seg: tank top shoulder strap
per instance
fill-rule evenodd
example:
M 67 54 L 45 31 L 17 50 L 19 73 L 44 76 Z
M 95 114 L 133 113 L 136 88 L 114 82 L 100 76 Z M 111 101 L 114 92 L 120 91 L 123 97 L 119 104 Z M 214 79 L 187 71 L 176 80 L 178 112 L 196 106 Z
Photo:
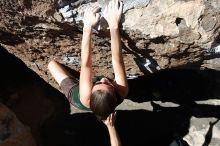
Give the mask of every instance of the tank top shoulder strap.
M 104 76 L 94 76 L 93 79 L 93 84 L 96 83 L 96 82 L 101 80 Z

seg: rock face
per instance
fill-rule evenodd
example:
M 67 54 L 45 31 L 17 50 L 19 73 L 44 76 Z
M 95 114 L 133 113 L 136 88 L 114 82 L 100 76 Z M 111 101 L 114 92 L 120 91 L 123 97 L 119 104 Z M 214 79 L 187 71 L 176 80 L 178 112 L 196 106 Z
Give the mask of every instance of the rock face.
M 0 145 L 3 146 L 36 146 L 36 144 L 32 136 L 30 129 L 22 124 L 16 117 L 14 113 L 7 108 L 7 107 L 2 104 L 0 104 Z
M 177 67 L 190 68 L 212 68 L 218 70 L 219 68 L 216 58 L 216 52 L 211 49 L 218 44 L 219 39 L 220 13 L 220 2 L 216 0 L 209 1 L 201 0 L 190 1 L 176 0 L 162 1 L 164 0 L 142 0 L 136 1 L 124 0 L 124 11 L 122 21 L 122 40 L 127 74 L 142 73 L 134 59 L 140 57 L 146 57 L 156 64 L 162 69 Z M 16 0 L 10 1 L 2 0 L 0 3 L 1 12 L 0 35 L 0 41 L 10 52 L 23 60 L 29 67 L 35 71 L 46 80 L 48 77 L 46 69 L 46 65 L 51 58 L 57 58 L 57 60 L 67 65 L 73 65 L 67 61 L 69 57 L 74 57 L 80 59 L 80 49 L 81 31 L 82 25 L 81 21 L 85 7 L 95 1 L 88 0 L 66 1 L 68 0 L 50 1 L 43 0 L 39 2 L 35 0 L 28 2 L 25 0 Z M 95 56 L 94 63 L 94 67 L 97 73 L 103 72 L 110 75 L 112 73 L 111 68 L 109 39 L 106 35 L 106 23 L 104 20 L 100 24 L 99 30 L 93 30 L 97 33 L 94 37 L 94 52 Z M 59 10 L 68 5 L 67 14 L 63 17 Z M 98 0 L 100 4 L 103 8 L 107 2 L 103 0 Z M 79 64 L 75 64 L 72 68 L 79 70 Z
M 127 74 L 133 74 L 154 73 L 154 70 L 176 68 L 188 68 L 201 69 L 210 68 L 216 70 L 220 70 L 220 61 L 219 57 L 220 47 L 220 1 L 218 0 L 152 0 L 123 0 L 124 6 L 121 28 L 122 43 L 124 60 Z M 28 67 L 34 71 L 47 82 L 57 89 L 60 89 L 48 73 L 47 64 L 51 59 L 55 59 L 75 70 L 79 71 L 80 67 L 80 45 L 82 33 L 82 20 L 84 11 L 87 6 L 96 1 L 94 0 L 30 0 L 0 0 L 0 44 L 10 52 L 22 60 Z M 102 18 L 100 22 L 94 30 L 93 41 L 94 50 L 93 65 L 96 75 L 103 74 L 110 77 L 113 76 L 111 60 L 110 43 L 106 21 Z M 27 141 L 15 145 L 35 145 L 28 129 L 18 121 L 13 119 L 16 117 L 5 108 L 2 113 L 2 105 L 0 105 L 0 120 L 3 120 L 0 130 L 5 131 L 0 133 L 0 145 L 12 143 L 16 143 L 16 138 L 20 139 L 27 136 Z M 214 119 L 207 119 L 204 121 L 205 125 L 202 131 L 198 131 L 202 126 L 198 123 L 201 119 L 193 118 L 191 122 L 190 133 L 185 134 L 184 140 L 192 146 L 206 144 L 204 140 L 209 130 L 214 124 L 219 127 L 219 122 L 216 124 Z M 213 146 L 219 142 L 219 128 L 214 128 L 214 139 L 210 142 Z M 149 63 L 149 68 L 141 68 L 140 63 L 142 58 Z M 13 122 L 12 127 L 8 129 L 3 122 L 9 122 L 11 118 Z M 98 0 L 102 8 L 106 5 L 106 0 Z M 11 139 L 11 135 L 15 136 L 15 141 Z M 101 15 L 103 10 L 101 9 Z
M 205 118 L 201 119 L 193 117 L 191 119 L 191 125 L 189 131 L 189 132 L 184 138 L 185 141 L 191 146 L 191 145 L 195 146 L 214 145 L 212 146 L 219 145 L 220 140 L 219 133 L 219 120 L 217 120 L 213 118 Z

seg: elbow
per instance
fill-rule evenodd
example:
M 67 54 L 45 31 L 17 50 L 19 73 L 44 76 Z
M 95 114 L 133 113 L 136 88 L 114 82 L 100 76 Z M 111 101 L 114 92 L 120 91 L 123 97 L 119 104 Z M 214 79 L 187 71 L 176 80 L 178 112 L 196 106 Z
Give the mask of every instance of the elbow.
M 128 90 L 129 92 L 128 87 L 122 87 L 120 96 L 124 98 L 126 98 L 128 94 Z
M 127 86 L 124 93 L 124 98 L 126 98 L 128 94 L 129 90 L 129 88 Z

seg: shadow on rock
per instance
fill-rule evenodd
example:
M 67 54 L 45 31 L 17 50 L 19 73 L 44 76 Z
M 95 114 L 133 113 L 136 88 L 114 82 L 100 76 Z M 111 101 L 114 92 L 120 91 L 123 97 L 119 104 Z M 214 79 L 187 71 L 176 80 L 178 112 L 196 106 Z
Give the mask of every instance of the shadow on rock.
M 135 79 L 128 80 L 130 92 L 127 98 L 135 102 L 155 101 L 158 100 L 165 102 L 173 102 L 182 105 L 191 105 L 195 103 L 195 101 L 205 100 L 210 99 L 220 99 L 220 72 L 212 70 L 200 70 L 178 69 L 172 70 L 165 70 L 161 71 L 145 76 L 140 76 Z
M 187 108 L 192 114 L 192 116 L 199 117 L 213 117 L 220 118 L 220 105 L 213 103 L 213 105 L 205 103 L 201 103 L 199 104 L 195 102 L 201 101 L 205 102 L 211 99 L 216 100 L 220 100 L 220 72 L 213 70 L 197 70 L 179 69 L 174 70 L 168 70 L 160 71 L 156 73 L 145 76 L 141 76 L 135 79 L 128 80 L 130 90 L 128 95 L 128 99 L 139 103 L 149 101 L 153 101 L 172 102 L 178 104 L 182 107 Z M 157 106 L 154 104 L 151 105 L 155 108 L 153 110 L 157 110 Z
M 116 127 L 120 136 L 123 145 L 130 146 L 162 145 L 164 146 L 168 145 L 175 139 L 179 140 L 186 134 L 188 133 L 190 113 L 182 108 L 167 108 L 158 112 L 150 112 L 145 110 L 123 111 L 117 111 Z M 46 123 L 42 129 L 42 133 L 45 138 L 45 145 L 50 146 L 59 146 L 63 145 L 68 146 L 74 145 L 75 146 L 86 146 L 109 145 L 109 138 L 107 130 L 103 123 L 98 121 L 92 113 L 83 113 L 79 114 L 74 114 L 68 117 L 50 123 Z
M 8 32 L 0 31 L 0 43 L 2 43 L 8 45 L 13 45 L 23 43 L 25 42 L 23 39 L 18 36 Z
M 220 81 L 219 76 L 219 72 L 211 70 L 200 71 L 190 70 L 165 70 L 146 76 L 138 77 L 137 79 L 129 80 L 130 92 L 128 98 L 133 101 L 138 102 L 152 101 L 153 111 L 140 110 L 128 111 L 118 111 L 116 122 L 116 127 L 121 138 L 123 145 L 130 146 L 162 145 L 164 146 L 168 145 L 174 140 L 181 140 L 188 132 L 190 119 L 192 116 L 199 117 L 220 117 L 220 106 L 203 104 L 197 104 L 195 101 L 211 99 L 219 99 L 220 92 L 218 89 Z M 1 82 L 0 87 L 0 101 L 14 111 L 18 118 L 26 125 L 30 127 L 36 140 L 38 145 L 55 146 L 68 146 L 73 145 L 86 146 L 109 145 L 109 139 L 107 130 L 103 123 L 98 121 L 92 113 L 81 113 L 69 115 L 69 108 L 67 100 L 62 93 L 52 87 L 43 80 L 35 73 L 26 66 L 22 61 L 11 54 L 1 47 L 0 50 L 0 64 L 1 68 L 0 77 Z M 180 107 L 163 107 L 154 102 L 157 101 L 169 102 L 179 103 Z
M 39 146 L 41 145 L 41 136 L 39 130 L 43 123 L 51 119 L 55 119 L 62 116 L 68 115 L 70 111 L 69 109 L 69 105 L 64 95 L 54 88 L 47 83 L 34 72 L 27 67 L 22 61 L 6 51 L 3 47 L 0 46 L 0 65 L 1 69 L 0 74 L 0 82 L 1 80 L 0 88 L 0 102 L 4 104 L 10 108 L 16 115 L 19 120 L 25 125 L 29 126 L 36 141 Z

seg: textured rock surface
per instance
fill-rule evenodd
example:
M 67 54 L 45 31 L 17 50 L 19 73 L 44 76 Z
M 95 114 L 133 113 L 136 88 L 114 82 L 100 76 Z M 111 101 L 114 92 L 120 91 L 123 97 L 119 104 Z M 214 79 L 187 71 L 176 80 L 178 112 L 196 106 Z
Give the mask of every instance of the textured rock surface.
M 7 108 L 7 107 L 0 103 L 0 145 L 3 146 L 36 146 L 35 140 L 33 139 L 30 128 L 27 128 L 29 127 L 23 125 L 16 117 L 14 113 Z
M 118 108 L 117 127 L 121 138 L 124 145 L 131 146 L 136 145 L 140 146 L 153 145 L 163 145 L 167 146 L 172 143 L 173 145 L 177 141 L 186 142 L 192 146 L 195 144 L 200 144 L 212 146 L 218 146 L 219 142 L 219 121 L 216 120 L 220 118 L 219 111 L 220 113 L 220 80 L 219 71 L 211 70 L 185 70 L 174 70 L 162 71 L 145 76 L 137 80 L 129 80 L 129 85 L 132 85 L 133 96 L 130 95 Z M 69 111 L 69 106 L 66 98 L 57 89 L 53 88 L 31 70 L 20 60 L 7 52 L 4 48 L 0 48 L 0 65 L 3 69 L 0 73 L 0 101 L 11 108 L 18 118 L 24 123 L 30 127 L 38 146 L 61 146 L 65 145 L 70 146 L 74 144 L 80 146 L 84 144 L 90 146 L 105 145 L 109 144 L 107 132 L 103 124 L 98 121 L 93 114 L 80 111 L 73 108 L 70 116 Z
M 220 130 L 220 124 L 219 120 L 212 118 L 205 118 L 201 119 L 193 117 L 191 119 L 191 125 L 189 130 L 189 134 L 184 137 L 184 141 L 185 139 L 189 145 L 196 146 L 212 145 L 215 146 L 219 145 L 220 141 L 220 136 L 219 138 Z
M 219 53 L 213 50 L 220 42 L 220 0 L 196 0 L 192 1 L 188 0 L 142 0 L 136 1 L 124 0 L 124 11 L 121 28 L 123 52 L 124 60 L 127 74 L 150 74 L 141 68 L 136 60 L 141 57 L 147 58 L 162 69 L 177 68 L 189 68 L 200 69 L 211 68 L 215 70 L 220 70 L 220 66 Z M 96 2 L 93 0 L 74 0 L 64 1 L 59 0 L 59 6 L 57 0 L 30 0 L 0 0 L 0 43 L 11 53 L 19 58 L 31 69 L 47 82 L 60 91 L 60 89 L 47 71 L 47 65 L 50 59 L 55 59 L 73 69 L 79 71 L 80 65 L 80 45 L 82 33 L 81 29 L 82 25 L 81 20 L 85 7 L 91 3 Z M 123 141 L 126 143 L 126 139 L 139 139 L 133 133 L 125 132 L 128 126 L 134 133 L 138 133 L 142 128 L 133 125 L 143 125 L 147 123 L 145 126 L 154 125 L 155 130 L 150 127 L 143 127 L 143 130 L 150 131 L 147 136 L 152 138 L 149 143 L 155 144 L 152 142 L 159 137 L 153 133 L 162 127 L 163 131 L 158 133 L 170 140 L 182 138 L 189 144 L 193 146 L 202 144 L 205 146 L 209 140 L 206 136 L 213 122 L 214 124 L 213 131 L 214 131 L 210 146 L 216 146 L 219 142 L 219 122 L 215 123 L 216 118 L 219 118 L 219 102 L 214 101 L 207 110 L 201 105 L 194 109 L 194 104 L 184 104 L 184 109 L 173 104 L 174 100 L 171 96 L 166 103 L 158 103 L 154 104 L 148 101 L 160 100 L 165 101 L 164 97 L 170 97 L 166 95 L 158 99 L 159 95 L 156 91 L 152 91 L 153 97 L 141 104 L 127 100 L 118 108 L 123 110 L 130 109 L 146 109 L 147 111 L 122 112 L 122 117 L 119 121 L 127 120 L 129 121 L 123 130 L 123 124 L 119 125 Z M 59 113 L 53 105 L 59 105 L 59 100 L 53 100 L 53 93 L 50 99 L 45 98 L 41 100 L 41 96 L 46 97 L 48 93 L 44 96 L 43 89 L 37 89 L 32 92 L 39 96 L 32 103 L 30 97 L 32 93 L 27 93 L 27 98 L 23 99 L 21 105 L 16 107 L 22 111 L 19 116 L 27 120 L 35 134 L 35 138 L 39 136 L 39 130 L 46 119 L 55 113 Z M 101 24 L 101 30 L 94 30 L 94 45 L 94 69 L 96 74 L 104 74 L 112 78 L 112 70 L 110 46 L 108 32 L 104 19 Z M 66 21 L 59 12 L 58 8 L 67 4 L 71 6 L 72 13 L 71 17 L 74 21 L 70 23 Z M 33 108 L 29 114 L 24 116 L 25 110 L 26 100 Z M 191 82 L 185 85 L 199 91 L 204 89 L 199 83 L 191 87 Z M 51 141 L 58 136 L 63 136 L 56 133 L 52 127 L 51 131 Z M 183 91 L 175 95 L 183 94 L 187 97 L 191 97 L 191 90 L 188 92 Z M 179 134 L 175 134 L 177 128 L 178 132 L 178 126 L 183 127 L 184 132 Z M 74 135 L 70 132 L 64 130 L 64 136 L 68 137 Z M 38 103 L 42 103 L 43 109 L 37 112 Z M 29 89 L 33 91 L 40 83 L 32 85 Z M 35 121 L 30 120 L 32 116 L 31 113 L 36 113 Z M 209 109 L 214 109 L 215 114 L 208 114 Z M 71 138 L 63 140 L 61 137 L 60 142 L 71 141 Z M 210 99 L 212 95 L 208 95 L 204 100 Z M 134 122 L 130 117 L 140 119 Z M 184 127 L 187 124 L 192 123 L 191 127 Z M 104 0 L 98 2 L 104 6 Z M 17 93 L 9 97 L 18 97 Z M 188 112 L 188 107 L 190 110 L 189 115 L 183 115 Z M 142 85 L 147 89 L 152 86 Z M 213 78 L 210 80 L 217 80 L 217 75 Z M 219 100 L 219 93 L 215 98 Z M 20 93 L 26 92 L 23 87 L 23 89 Z M 162 124 L 156 121 L 165 121 Z M 199 123 L 204 123 L 203 128 Z M 201 116 L 204 111 L 207 114 Z M 124 116 L 129 112 L 130 116 Z M 202 118 L 194 118 L 195 115 Z M 184 79 L 188 81 L 190 77 Z M 28 82 L 28 87 L 32 84 Z M 168 90 L 162 88 L 164 92 Z M 201 119 L 208 116 L 210 118 Z M 166 144 L 171 144 L 171 140 Z M 189 129 L 190 133 L 185 132 Z M 178 77 L 182 78 L 183 74 Z M 19 115 L 19 111 L 15 114 Z M 173 93 L 170 88 L 170 93 Z
M 219 1 L 215 0 L 209 1 L 196 0 L 192 1 L 173 0 L 165 1 L 161 0 L 157 1 L 152 0 L 138 1 L 132 1 L 126 0 L 124 3 L 124 14 L 122 22 L 123 50 L 127 74 L 142 74 L 142 71 L 133 59 L 140 57 L 145 57 L 159 65 L 162 69 L 175 67 L 190 68 L 213 68 L 218 70 L 220 66 L 214 65 L 220 61 L 216 59 L 214 63 L 208 60 L 218 58 L 218 54 L 205 54 L 206 49 L 214 46 L 219 40 L 219 28 L 220 24 L 219 17 Z M 66 61 L 65 57 L 80 57 L 80 49 L 81 31 L 82 23 L 80 23 L 85 7 L 89 4 L 95 2 L 89 0 L 67 1 L 63 0 L 62 4 L 69 4 L 75 12 L 72 16 L 76 21 L 71 23 L 65 22 L 58 10 L 59 6 L 56 1 L 40 1 L 33 0 L 30 2 L 19 0 L 10 1 L 2 0 L 0 3 L 1 10 L 0 37 L 0 42 L 12 53 L 20 58 L 32 69 L 47 81 L 48 79 L 46 65 L 51 58 L 56 58 L 61 62 L 70 66 L 74 69 L 79 70 L 79 65 L 72 66 L 70 62 Z M 95 56 L 94 63 L 94 68 L 97 73 L 103 73 L 112 76 L 109 39 L 106 35 L 106 30 L 95 31 L 94 42 L 95 49 L 93 50 Z M 104 6 L 105 1 L 99 0 L 99 3 Z

